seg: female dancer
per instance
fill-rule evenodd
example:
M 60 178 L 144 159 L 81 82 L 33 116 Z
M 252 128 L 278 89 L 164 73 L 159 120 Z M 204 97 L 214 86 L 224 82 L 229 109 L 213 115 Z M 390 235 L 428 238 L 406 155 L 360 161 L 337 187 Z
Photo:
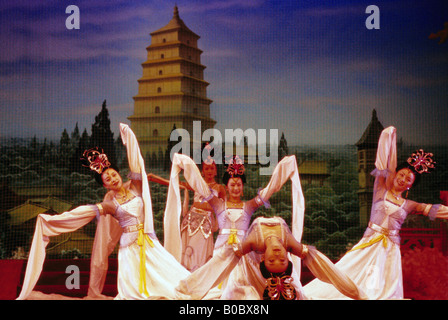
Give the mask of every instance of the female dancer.
M 273 193 L 278 191 L 287 180 L 291 179 L 292 185 L 292 234 L 295 239 L 301 239 L 303 226 L 304 201 L 297 169 L 297 163 L 294 156 L 286 157 L 277 165 L 268 185 L 253 199 L 243 203 L 241 198 L 245 177 L 242 163 L 234 162 L 230 164 L 224 178 L 228 192 L 228 201 L 223 201 L 212 194 L 203 180 L 200 176 L 199 171 L 192 160 L 186 156 L 177 154 L 173 157 L 173 166 L 171 174 L 169 197 L 167 207 L 172 203 L 179 203 L 180 199 L 170 200 L 170 195 L 174 196 L 180 170 L 184 169 L 184 175 L 189 184 L 207 200 L 215 210 L 220 228 L 220 233 L 216 240 L 214 256 L 203 266 L 181 281 L 177 289 L 180 299 L 207 299 L 211 298 L 232 299 L 261 299 L 265 288 L 265 279 L 260 271 L 259 266 L 262 259 L 262 255 L 252 250 L 247 250 L 244 255 L 238 254 L 238 247 L 246 235 L 252 213 L 263 204 L 268 205 L 267 201 Z M 291 259 L 294 266 L 292 276 L 292 285 L 298 293 L 297 298 L 303 299 L 300 277 L 301 262 L 298 256 L 302 256 L 302 246 L 298 244 Z M 360 293 L 350 280 L 343 275 L 338 278 L 337 274 L 334 278 L 330 276 L 324 279 L 339 280 L 347 289 L 346 294 L 356 298 L 360 297 Z M 173 243 L 167 247 L 172 249 L 176 248 L 175 244 L 176 232 L 172 232 L 167 240 Z M 165 215 L 165 221 L 176 220 Z M 169 224 L 165 223 L 165 232 L 169 230 Z M 176 210 L 166 211 L 166 214 L 174 212 Z M 216 287 L 221 284 L 222 290 Z
M 368 227 L 359 243 L 337 262 L 336 266 L 343 271 L 368 295 L 369 299 L 403 299 L 402 269 L 399 232 L 402 224 L 409 213 L 418 213 L 428 216 L 432 219 L 437 218 L 448 219 L 448 207 L 441 205 L 430 205 L 416 202 L 403 198 L 403 193 L 411 188 L 421 174 L 428 171 L 435 166 L 431 158 L 432 154 L 426 154 L 421 150 L 410 157 L 405 167 L 397 168 L 396 149 L 396 130 L 393 126 L 383 130 L 379 140 L 375 165 L 376 169 L 371 173 L 376 177 L 374 185 L 372 210 Z M 311 282 L 304 287 L 306 295 L 314 299 L 346 299 L 346 297 L 335 290 L 330 286 L 316 279 Z
M 181 225 L 182 249 L 182 258 L 181 263 L 188 270 L 192 272 L 207 262 L 213 255 L 214 244 L 213 233 L 217 231 L 218 227 L 213 210 L 209 203 L 204 201 L 203 197 L 195 191 L 194 196 L 194 201 L 189 211 L 188 208 L 188 198 L 185 196 L 184 204 L 184 208 L 182 212 L 183 219 Z M 217 173 L 217 166 L 210 154 L 210 147 L 208 144 L 203 151 L 208 151 L 209 155 L 202 163 L 202 175 L 213 194 L 219 198 L 224 200 L 226 196 L 226 191 L 223 185 L 217 183 L 215 180 Z
M 238 257 L 251 252 L 256 252 L 262 255 L 262 260 L 260 264 L 260 269 L 261 273 L 266 280 L 266 285 L 263 295 L 264 300 L 292 300 L 297 298 L 297 292 L 293 285 L 294 281 L 292 277 L 293 265 L 287 254 L 289 253 L 299 257 L 316 277 L 325 282 L 332 284 L 342 293 L 355 299 L 362 299 L 366 297 L 363 294 L 351 280 L 344 274 L 337 269 L 329 259 L 312 246 L 308 246 L 301 243 L 295 239 L 285 221 L 279 217 L 258 217 L 252 223 L 243 242 L 235 252 Z
M 106 155 L 92 150 L 86 153 L 90 168 L 100 176 L 104 185 L 109 191 L 102 204 L 82 206 L 57 216 L 39 215 L 36 225 L 36 229 L 30 253 L 22 291 L 18 299 L 25 299 L 31 292 L 39 277 L 45 257 L 45 249 L 50 237 L 61 233 L 74 231 L 88 222 L 98 214 L 102 215 L 110 213 L 117 219 L 122 229 L 118 259 L 119 264 L 118 273 L 118 294 L 116 299 L 130 299 L 175 298 L 175 287 L 179 281 L 189 275 L 188 271 L 165 250 L 155 236 L 150 193 L 143 160 L 135 135 L 127 125 L 120 123 L 120 130 L 122 141 L 126 145 L 130 171 L 130 181 L 124 183 L 119 173 L 111 167 Z

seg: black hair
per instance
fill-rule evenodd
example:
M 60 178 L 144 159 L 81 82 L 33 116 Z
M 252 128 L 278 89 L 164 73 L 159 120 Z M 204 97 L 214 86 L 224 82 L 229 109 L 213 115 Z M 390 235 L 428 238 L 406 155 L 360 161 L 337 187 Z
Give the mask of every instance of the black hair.
M 243 184 L 246 183 L 246 178 L 245 174 L 240 175 L 236 175 L 232 176 L 226 171 L 225 170 L 222 180 L 222 181 L 226 187 L 228 183 L 231 178 L 241 178 Z

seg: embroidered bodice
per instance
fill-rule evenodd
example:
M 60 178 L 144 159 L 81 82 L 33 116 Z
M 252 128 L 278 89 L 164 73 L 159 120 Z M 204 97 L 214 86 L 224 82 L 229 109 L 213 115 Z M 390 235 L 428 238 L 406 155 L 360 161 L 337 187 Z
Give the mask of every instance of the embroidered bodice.
M 117 209 L 114 215 L 123 229 L 127 227 L 135 226 L 139 225 L 143 225 L 144 221 L 144 207 L 143 200 L 141 196 L 135 196 L 134 198 L 120 205 L 115 198 L 113 200 L 117 207 Z M 128 246 L 136 240 L 138 236 L 138 231 L 136 230 L 131 232 L 123 232 L 123 233 L 120 239 L 120 247 Z
M 247 230 L 249 226 L 252 213 L 245 210 L 245 206 L 242 208 L 227 208 L 223 211 L 217 215 L 219 229 L 230 229 Z
M 225 244 L 229 236 L 230 230 L 237 230 L 237 236 L 240 242 L 242 240 L 246 231 L 249 227 L 251 217 L 253 212 L 248 212 L 246 209 L 246 205 L 244 204 L 243 208 L 228 208 L 225 206 L 224 210 L 217 214 L 217 220 L 220 232 L 216 240 L 215 245 L 215 250 Z
M 370 221 L 375 224 L 389 230 L 400 230 L 403 223 L 408 214 L 405 209 L 407 200 L 405 200 L 401 206 L 391 202 L 384 198 L 377 201 L 373 203 L 371 213 Z
M 203 235 L 206 240 L 212 233 L 212 219 L 211 215 L 215 213 L 213 211 L 210 207 L 210 210 L 206 210 L 196 207 L 193 205 L 189 211 L 183 219 L 181 225 L 181 232 L 187 231 L 190 237 L 194 235 L 199 232 Z M 214 196 L 218 197 L 219 184 L 215 182 L 209 183 L 210 190 Z M 196 191 L 194 194 L 194 203 L 201 203 L 205 201 L 203 197 Z

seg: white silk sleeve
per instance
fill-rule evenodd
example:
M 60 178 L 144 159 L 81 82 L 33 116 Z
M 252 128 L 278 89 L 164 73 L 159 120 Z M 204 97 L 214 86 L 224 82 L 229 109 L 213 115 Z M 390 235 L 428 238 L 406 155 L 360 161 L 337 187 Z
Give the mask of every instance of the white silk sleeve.
M 447 206 L 440 204 L 434 204 L 436 205 L 431 205 L 430 209 L 427 215 L 431 220 L 434 220 L 437 219 L 435 218 L 448 220 L 448 206 Z
M 272 194 L 280 190 L 285 183 L 289 180 L 291 180 L 292 186 L 292 224 L 291 224 L 293 236 L 297 241 L 301 241 L 303 230 L 303 223 L 305 207 L 305 203 L 298 171 L 296 156 L 286 156 L 277 164 L 267 186 L 260 191 L 259 194 L 263 201 L 268 201 Z
M 26 299 L 32 291 L 36 284 L 41 274 L 46 254 L 45 249 L 49 242 L 51 237 L 64 233 L 72 232 L 82 227 L 91 221 L 98 214 L 98 209 L 96 205 L 84 205 L 58 215 L 41 214 L 37 217 L 35 230 L 29 255 L 21 292 L 17 299 L 22 300 Z
M 331 284 L 339 291 L 346 296 L 358 300 L 364 300 L 368 298 L 363 291 L 344 273 L 339 270 L 328 258 L 312 246 L 308 246 L 308 253 L 303 260 L 305 264 L 314 275 L 320 280 Z
M 397 163 L 396 138 L 396 127 L 390 126 L 382 131 L 379 139 L 375 164 L 375 167 L 379 170 L 383 170 L 387 169 L 392 172 L 396 171 Z
M 108 269 L 108 260 L 109 256 L 113 251 L 119 240 L 122 233 L 122 229 L 117 220 L 110 214 L 98 216 L 97 226 L 92 250 L 90 268 L 90 272 L 88 293 L 88 297 L 93 298 L 102 297 L 102 294 Z
M 210 188 L 202 177 L 199 169 L 192 159 L 185 155 L 174 153 L 172 161 L 172 165 L 168 190 L 167 201 L 164 216 L 164 247 L 169 252 L 180 262 L 182 250 L 180 227 L 180 218 L 182 210 L 181 197 L 179 187 L 179 173 L 184 169 L 184 176 L 189 185 L 201 196 L 206 199 L 210 198 L 213 195 Z
M 140 174 L 142 178 L 142 196 L 144 204 L 145 217 L 144 226 L 144 232 L 151 235 L 155 234 L 153 218 L 152 205 L 151 197 L 150 192 L 144 161 L 139 147 L 137 139 L 135 135 L 128 125 L 120 123 L 120 132 L 123 144 L 127 147 L 127 155 L 130 169 L 132 173 L 136 174 Z

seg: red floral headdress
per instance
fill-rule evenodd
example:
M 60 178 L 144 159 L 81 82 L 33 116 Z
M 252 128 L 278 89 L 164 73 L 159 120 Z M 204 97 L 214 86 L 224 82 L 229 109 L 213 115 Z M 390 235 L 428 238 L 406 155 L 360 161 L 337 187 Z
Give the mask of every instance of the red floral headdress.
M 226 170 L 228 174 L 232 177 L 238 176 L 242 176 L 244 173 L 245 169 L 243 160 L 237 156 L 233 156 L 230 160 L 227 161 L 228 165 Z
M 205 154 L 207 157 L 204 159 L 203 160 L 203 164 L 204 163 L 208 165 L 216 164 L 212 156 L 211 152 L 213 149 L 209 143 L 206 143 L 206 144 L 203 151 L 203 158 L 204 158 Z
M 93 171 L 98 172 L 96 173 L 100 174 L 107 168 L 111 166 L 111 164 L 108 160 L 107 156 L 102 149 L 101 153 L 100 151 L 99 153 L 98 148 L 93 148 L 84 151 L 83 156 L 86 161 L 88 161 L 89 165 L 84 165 L 82 166 L 88 167 Z
M 436 168 L 434 164 L 437 163 L 432 159 L 433 155 L 433 153 L 425 153 L 423 149 L 420 149 L 415 152 L 407 159 L 407 163 L 414 168 L 415 171 L 420 174 L 425 173 L 429 173 L 430 169 Z

